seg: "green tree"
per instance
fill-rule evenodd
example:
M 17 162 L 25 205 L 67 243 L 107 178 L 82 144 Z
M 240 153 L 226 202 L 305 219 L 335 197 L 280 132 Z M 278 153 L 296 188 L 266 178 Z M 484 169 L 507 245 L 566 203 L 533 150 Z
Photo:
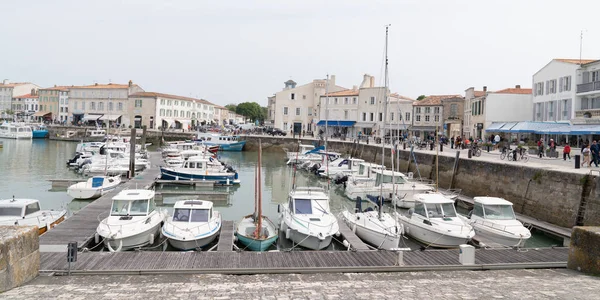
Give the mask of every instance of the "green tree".
M 224 106 L 226 107 L 224 108 L 226 108 L 230 111 L 235 112 L 237 111 L 237 105 L 235 104 L 228 104 Z
M 264 120 L 263 111 L 262 107 L 257 103 L 255 102 L 245 102 L 238 104 L 235 112 L 238 114 L 250 119 L 253 121 L 258 120 Z
M 419 101 L 424 99 L 425 98 L 427 97 L 425 95 L 421 95 L 419 96 L 418 96 L 416 100 Z

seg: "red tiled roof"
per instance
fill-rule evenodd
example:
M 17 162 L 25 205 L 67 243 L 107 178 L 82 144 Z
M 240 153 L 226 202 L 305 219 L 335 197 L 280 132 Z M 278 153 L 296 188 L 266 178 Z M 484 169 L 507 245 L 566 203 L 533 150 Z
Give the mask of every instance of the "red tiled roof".
M 567 63 L 576 64 L 584 64 L 596 61 L 598 59 L 554 59 L 554 60 Z
M 414 105 L 419 106 L 435 106 L 442 105 L 442 101 L 443 99 L 456 98 L 462 98 L 462 96 L 458 95 L 430 95 L 423 99 L 414 103 Z
M 42 89 L 39 90 L 43 90 L 60 91 L 68 91 L 69 89 L 69 87 L 67 86 L 55 86 L 51 87 Z
M 485 91 L 474 91 L 474 97 L 481 97 L 485 96 L 487 92 Z
M 86 89 L 125 89 L 129 87 L 129 85 L 127 84 L 120 84 L 111 83 L 107 84 L 96 84 L 92 85 L 76 86 L 72 86 L 69 88 Z M 138 86 L 134 84 L 133 86 Z
M 347 89 L 345 90 L 340 91 L 336 92 L 333 92 L 326 95 L 323 96 L 327 96 L 332 97 L 335 96 L 358 96 L 359 94 L 359 90 Z
M 495 92 L 493 93 L 504 94 L 532 94 L 532 89 L 530 88 L 509 88 L 501 90 Z
M 140 93 L 135 93 L 130 95 L 129 97 L 150 97 L 154 98 L 159 97 L 173 99 L 181 100 L 194 101 L 201 103 L 215 105 L 210 102 L 206 100 L 187 97 L 175 95 L 166 94 L 153 92 L 138 92 Z
M 409 100 L 414 101 L 416 100 L 409 97 L 401 95 L 400 95 L 397 93 L 393 93 L 389 95 L 392 97 L 393 97 L 403 100 Z
M 27 95 L 23 95 L 15 97 L 13 98 L 18 98 L 22 99 L 29 98 L 37 98 L 40 96 L 36 95 L 26 94 Z
M 0 87 L 13 87 L 21 85 L 30 84 L 32 83 L 29 82 L 20 82 L 10 83 L 4 84 L 0 82 Z

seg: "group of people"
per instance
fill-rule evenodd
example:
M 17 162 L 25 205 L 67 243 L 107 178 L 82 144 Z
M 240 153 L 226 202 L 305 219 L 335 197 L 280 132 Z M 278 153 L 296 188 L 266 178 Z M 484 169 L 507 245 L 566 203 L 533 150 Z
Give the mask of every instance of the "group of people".
M 592 163 L 597 167 L 600 159 L 600 144 L 598 144 L 596 140 L 594 140 L 591 145 L 587 144 L 583 146 L 581 152 L 583 156 L 583 166 L 586 166 L 591 167 Z

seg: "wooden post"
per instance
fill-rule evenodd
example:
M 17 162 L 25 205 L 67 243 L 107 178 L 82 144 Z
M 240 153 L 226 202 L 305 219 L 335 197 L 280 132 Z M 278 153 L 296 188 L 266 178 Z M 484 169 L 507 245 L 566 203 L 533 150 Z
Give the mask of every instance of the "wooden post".
M 136 128 L 131 128 L 130 145 L 130 153 L 129 174 L 129 179 L 133 178 L 135 175 L 135 148 L 136 132 Z
M 144 124 L 144 126 L 142 126 L 142 132 L 141 143 L 141 147 L 142 151 L 145 151 L 146 149 L 146 140 L 147 128 Z

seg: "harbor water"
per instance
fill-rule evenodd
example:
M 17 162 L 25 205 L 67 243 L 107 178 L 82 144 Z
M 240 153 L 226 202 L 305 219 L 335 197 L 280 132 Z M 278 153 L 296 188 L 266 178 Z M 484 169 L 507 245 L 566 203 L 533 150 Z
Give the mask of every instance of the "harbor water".
M 13 197 L 38 199 L 43 209 L 67 209 L 69 216 L 81 209 L 92 201 L 72 200 L 67 194 L 65 189 L 52 191 L 50 179 L 59 179 L 84 178 L 66 167 L 66 161 L 74 156 L 76 143 L 50 140 L 10 140 L 4 139 L 4 148 L 0 148 L 0 200 Z M 263 213 L 275 223 L 279 223 L 277 208 L 279 204 L 287 203 L 288 194 L 295 181 L 295 186 L 329 186 L 327 181 L 305 171 L 294 172 L 294 168 L 286 165 L 285 153 L 264 152 L 263 157 L 262 173 L 263 199 Z M 232 187 L 218 187 L 213 190 L 229 192 L 229 202 L 225 205 L 215 205 L 215 209 L 220 211 L 224 220 L 237 221 L 254 211 L 254 181 L 257 153 L 246 151 L 242 152 L 219 152 L 219 158 L 234 167 L 239 173 L 241 185 Z M 338 215 L 345 209 L 353 210 L 355 202 L 346 199 L 341 188 L 332 183 L 330 185 L 330 204 L 332 212 Z M 546 247 L 563 243 L 559 240 L 534 231 L 531 239 L 527 241 L 526 247 Z M 195 198 L 192 196 L 180 196 L 176 198 L 165 198 L 159 205 L 171 210 L 173 203 L 177 200 Z M 195 189 L 190 186 L 166 186 L 162 189 Z M 416 248 L 421 246 L 409 240 L 405 240 L 406 246 Z M 284 243 L 279 243 L 279 249 L 293 247 Z M 333 249 L 342 248 L 340 244 L 333 244 Z M 385 211 L 390 211 L 391 207 L 384 207 Z M 195 188 L 201 193 L 203 188 Z

